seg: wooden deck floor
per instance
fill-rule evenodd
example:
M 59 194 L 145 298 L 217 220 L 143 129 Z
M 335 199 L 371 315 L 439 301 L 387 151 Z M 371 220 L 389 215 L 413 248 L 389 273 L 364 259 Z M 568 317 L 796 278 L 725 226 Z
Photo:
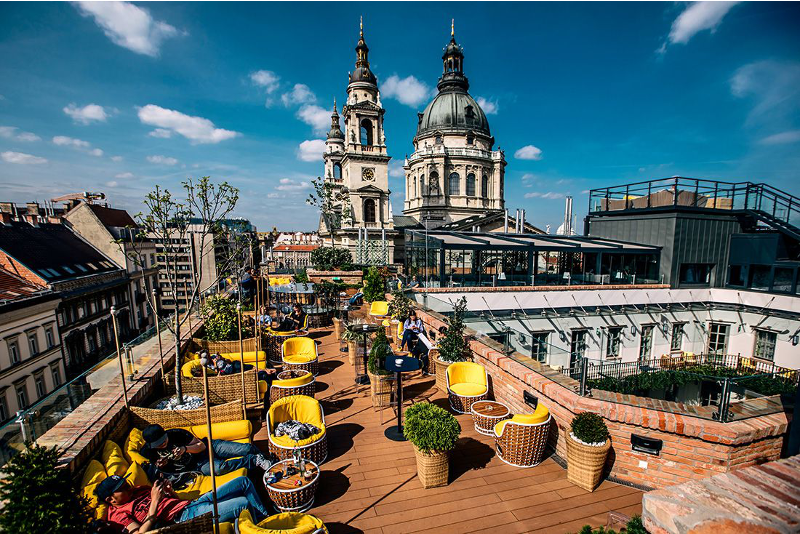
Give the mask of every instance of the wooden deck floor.
M 331 331 L 327 330 L 311 335 L 318 340 L 321 366 L 316 397 L 324 405 L 330 455 L 323 466 L 315 506 L 309 511 L 325 522 L 331 533 L 381 533 L 385 534 L 498 532 L 507 533 L 539 532 L 558 533 L 577 532 L 583 524 L 606 525 L 608 511 L 616 510 L 629 515 L 641 512 L 642 491 L 605 481 L 591 494 L 566 481 L 566 471 L 550 458 L 535 468 L 523 469 L 508 466 L 495 456 L 493 439 L 476 433 L 469 415 L 458 415 L 462 428 L 461 438 L 451 458 L 449 486 L 424 490 L 417 479 L 414 453 L 410 442 L 392 442 L 384 436 L 385 428 L 392 425 L 392 412 L 387 409 L 381 414 L 373 410 L 367 387 L 358 392 L 354 383 L 354 371 Z M 422 378 L 419 373 L 412 373 L 412 379 L 403 381 L 407 404 L 427 399 L 447 408 L 446 396 L 436 388 L 433 377 Z M 255 443 L 266 451 L 266 431 L 263 427 L 255 436 Z

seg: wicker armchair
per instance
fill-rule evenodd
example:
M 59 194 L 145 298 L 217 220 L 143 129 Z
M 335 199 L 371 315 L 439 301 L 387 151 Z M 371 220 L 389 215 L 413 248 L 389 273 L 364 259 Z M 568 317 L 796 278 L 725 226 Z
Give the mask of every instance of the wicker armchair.
M 276 534 L 285 532 L 288 534 L 328 534 L 328 531 L 323 522 L 315 516 L 297 512 L 286 512 L 271 516 L 265 519 L 259 523 L 255 524 L 249 511 L 245 509 L 241 513 L 237 522 L 238 532 L 241 534 Z
M 272 383 L 270 389 L 270 403 L 274 403 L 281 398 L 294 395 L 303 395 L 313 397 L 315 392 L 315 379 L 313 375 L 310 371 L 300 370 L 288 370 L 280 373 Z
M 150 532 L 153 534 L 214 534 L 212 514 L 208 513 L 185 522 L 156 529 Z M 234 524 L 229 522 L 221 522 L 219 525 L 219 534 L 235 534 L 235 529 Z
M 282 364 L 284 370 L 303 370 L 311 372 L 316 377 L 319 373 L 319 361 L 316 343 L 313 339 L 306 337 L 294 337 L 283 342 L 282 349 Z
M 299 336 L 295 331 L 278 332 L 268 328 L 265 332 L 265 347 L 267 356 L 270 362 L 273 366 L 280 367 L 282 364 L 282 346 L 284 341 Z
M 471 406 L 474 402 L 488 399 L 488 375 L 486 371 L 481 365 L 471 362 L 456 362 L 448 366 L 446 372 L 446 384 L 451 408 L 458 413 L 470 413 Z
M 538 465 L 542 461 L 548 439 L 551 416 L 548 409 L 540 403 L 533 414 L 515 414 L 511 419 L 502 421 L 496 424 L 494 430 L 496 452 L 499 458 L 507 464 L 518 467 L 532 467 Z
M 291 458 L 295 449 L 299 449 L 303 458 L 311 460 L 319 465 L 324 462 L 327 457 L 327 436 L 323 409 L 318 401 L 310 397 L 302 395 L 296 395 L 278 399 L 270 408 L 267 415 L 266 424 L 268 431 L 268 443 L 269 451 L 274 454 L 281 460 Z M 318 433 L 306 439 L 295 442 L 288 435 L 278 436 L 273 435 L 278 424 L 290 420 L 312 424 L 320 430 Z

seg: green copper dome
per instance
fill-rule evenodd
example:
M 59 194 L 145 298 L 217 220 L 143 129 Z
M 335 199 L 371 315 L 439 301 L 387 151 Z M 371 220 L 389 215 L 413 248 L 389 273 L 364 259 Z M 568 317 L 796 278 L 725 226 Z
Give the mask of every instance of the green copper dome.
M 418 127 L 417 136 L 438 130 L 443 133 L 464 132 L 470 131 L 491 135 L 488 121 L 485 114 L 473 97 L 463 90 L 455 90 L 451 89 L 440 92 L 427 107 L 421 116 Z

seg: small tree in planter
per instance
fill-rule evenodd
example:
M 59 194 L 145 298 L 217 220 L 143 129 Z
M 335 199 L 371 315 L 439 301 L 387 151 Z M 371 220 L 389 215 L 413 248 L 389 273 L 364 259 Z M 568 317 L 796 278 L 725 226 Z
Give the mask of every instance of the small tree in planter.
M 582 488 L 588 491 L 594 491 L 601 479 L 608 451 L 611 446 L 608 429 L 603 418 L 596 414 L 588 412 L 576 414 L 571 423 L 571 431 L 567 437 L 567 448 L 568 480 Z
M 449 451 L 453 450 L 460 435 L 461 427 L 455 417 L 446 410 L 429 402 L 420 402 L 409 407 L 405 412 L 406 420 L 403 430 L 405 437 L 413 444 L 416 458 L 418 476 L 424 488 L 429 488 L 447 485 L 449 477 Z
M 49 533 L 82 534 L 91 532 L 90 523 L 93 515 L 88 508 L 88 503 L 80 494 L 72 482 L 68 468 L 58 468 L 59 454 L 55 448 L 47 448 L 28 443 L 25 450 L 14 456 L 4 468 L 3 478 L 0 482 L 0 499 L 5 505 L 0 517 L 0 530 L 9 533 Z
M 372 302 L 385 300 L 385 281 L 379 270 L 375 267 L 371 267 L 370 266 L 364 279 L 364 286 L 363 290 L 364 296 L 364 300 L 368 302 Z
M 208 298 L 200 311 L 200 313 L 204 320 L 204 339 L 211 341 L 227 341 L 238 340 L 238 316 L 236 308 L 236 302 L 222 296 L 213 296 Z M 245 338 L 251 337 L 252 333 L 247 325 L 242 323 L 242 337 Z
M 388 339 L 383 329 L 379 329 L 376 334 L 369 355 L 367 366 L 367 371 L 370 381 L 370 388 L 374 407 L 380 407 L 388 405 L 390 401 L 393 377 L 391 372 L 384 370 L 384 364 L 386 357 L 391 354 Z
M 350 365 L 355 365 L 356 359 L 358 356 L 358 347 L 359 343 L 363 343 L 365 333 L 354 331 L 346 328 L 342 330 L 341 339 L 347 342 L 348 350 L 348 357 Z
M 453 313 L 447 320 L 447 331 L 441 340 L 437 343 L 438 357 L 434 359 L 436 367 L 436 385 L 441 391 L 446 391 L 446 370 L 450 363 L 465 361 L 467 358 L 467 343 L 464 336 L 465 325 L 464 320 L 464 315 L 466 311 L 466 297 L 463 297 L 453 304 Z
M 404 321 L 408 316 L 412 308 L 412 301 L 405 294 L 401 288 L 397 288 L 392 293 L 392 299 L 388 304 L 388 312 L 393 318 L 399 321 Z

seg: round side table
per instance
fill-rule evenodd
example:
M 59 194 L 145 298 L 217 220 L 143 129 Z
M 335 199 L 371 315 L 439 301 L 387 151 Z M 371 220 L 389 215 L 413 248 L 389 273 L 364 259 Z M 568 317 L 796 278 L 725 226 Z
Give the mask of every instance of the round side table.
M 298 473 L 288 476 L 283 476 L 275 482 L 268 484 L 267 479 L 274 473 L 280 472 L 284 473 L 287 467 L 295 465 L 293 458 L 275 463 L 265 472 L 263 480 L 270 498 L 279 512 L 304 512 L 312 507 L 318 484 L 320 471 L 317 464 L 309 460 L 305 460 L 306 470 L 311 471 L 313 476 L 309 479 L 305 479 Z
M 494 427 L 499 422 L 511 418 L 510 410 L 505 404 L 495 401 L 481 400 L 473 403 L 470 410 L 474 423 L 475 429 L 478 433 L 489 436 L 494 435 Z

